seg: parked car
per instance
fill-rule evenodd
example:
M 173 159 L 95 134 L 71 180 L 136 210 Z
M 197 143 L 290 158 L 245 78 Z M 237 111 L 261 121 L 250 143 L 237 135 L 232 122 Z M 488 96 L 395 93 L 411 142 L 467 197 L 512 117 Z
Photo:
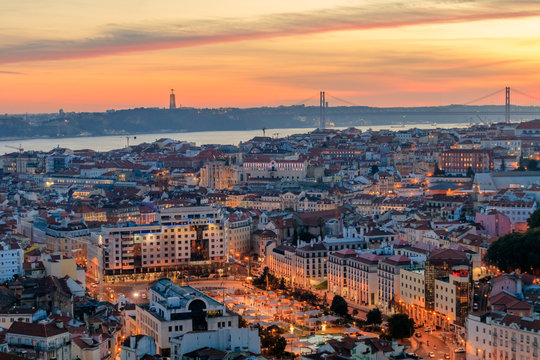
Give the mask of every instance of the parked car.
M 421 338 L 422 336 L 422 334 L 418 332 L 417 331 L 414 335 L 416 336 L 414 337 Z
M 448 359 L 450 359 L 450 355 L 448 354 L 444 354 L 444 359 L 450 360 Z
M 456 353 L 464 353 L 466 352 L 465 348 L 461 347 L 457 348 L 453 351 Z
M 435 353 L 433 352 L 429 352 L 428 355 L 429 358 L 435 358 Z
M 426 332 L 431 332 L 434 330 L 430 327 L 427 327 L 423 330 Z

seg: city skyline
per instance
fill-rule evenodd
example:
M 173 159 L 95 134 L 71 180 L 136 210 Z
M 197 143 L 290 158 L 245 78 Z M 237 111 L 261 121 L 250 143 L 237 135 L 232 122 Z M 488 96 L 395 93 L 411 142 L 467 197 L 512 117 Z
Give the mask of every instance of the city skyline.
M 506 2 L 495 1 L 387 1 L 383 4 L 379 1 L 307 1 L 260 3 L 233 1 L 224 9 L 217 1 L 182 3 L 173 1 L 96 3 L 53 1 L 44 4 L 34 1 L 1 5 L 2 12 L 7 15 L 1 27 L 4 36 L 0 41 L 0 112 L 7 113 L 74 111 L 101 111 L 112 108 L 167 107 L 169 88 L 175 88 L 177 105 L 199 107 L 292 105 L 322 90 L 359 105 L 378 106 L 413 106 L 461 103 L 508 85 L 534 95 L 540 94 L 536 72 L 540 24 L 540 5 L 533 1 Z

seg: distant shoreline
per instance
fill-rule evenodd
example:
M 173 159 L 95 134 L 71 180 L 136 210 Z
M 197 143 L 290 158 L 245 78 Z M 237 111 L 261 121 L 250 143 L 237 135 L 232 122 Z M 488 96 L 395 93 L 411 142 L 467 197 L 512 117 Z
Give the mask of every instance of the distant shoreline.
M 214 130 L 210 129 L 206 130 L 190 130 L 182 129 L 178 130 L 172 129 L 164 129 L 153 131 L 130 132 L 115 134 L 95 134 L 89 135 L 65 136 L 41 136 L 37 137 L 33 136 L 27 137 L 0 137 L 0 142 L 24 141 L 33 140 L 75 139 L 84 138 L 107 137 L 129 137 L 142 135 L 187 133 L 212 132 L 216 131 L 223 132 L 254 131 L 262 131 L 262 127 L 261 129 L 241 129 L 219 130 Z M 359 125 L 343 126 L 339 125 L 334 127 L 328 127 L 325 129 L 343 129 L 351 127 L 357 128 L 374 127 L 387 126 L 389 130 L 398 131 L 401 129 L 408 129 L 411 125 L 415 126 L 420 125 L 430 125 L 432 124 L 427 122 L 423 123 L 413 121 L 400 124 L 392 123 Z M 299 126 L 292 126 L 290 127 L 283 127 L 275 128 L 267 127 L 266 130 L 285 129 L 313 129 L 313 126 L 307 126 L 303 127 Z M 454 124 L 470 124 L 466 121 L 454 121 L 450 122 L 437 122 L 437 125 Z

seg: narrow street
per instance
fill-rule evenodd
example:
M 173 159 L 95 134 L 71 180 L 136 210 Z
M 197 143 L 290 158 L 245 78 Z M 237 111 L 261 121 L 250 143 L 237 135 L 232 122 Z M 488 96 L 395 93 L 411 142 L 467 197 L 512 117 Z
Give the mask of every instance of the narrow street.
M 415 336 L 411 338 L 412 349 L 411 350 L 423 359 L 429 359 L 429 353 L 434 352 L 434 359 L 445 359 L 445 355 L 449 355 L 451 360 L 465 360 L 465 353 L 455 353 L 454 350 L 457 346 L 448 343 L 442 340 L 442 335 L 440 331 L 426 332 L 425 332 L 423 328 L 416 330 Z M 416 334 L 421 334 L 421 337 L 417 337 Z

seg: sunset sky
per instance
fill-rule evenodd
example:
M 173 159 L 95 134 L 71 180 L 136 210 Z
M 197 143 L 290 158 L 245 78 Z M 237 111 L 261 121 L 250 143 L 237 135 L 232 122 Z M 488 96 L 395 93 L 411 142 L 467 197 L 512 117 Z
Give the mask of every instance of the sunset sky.
M 178 104 L 198 107 L 292 105 L 317 94 L 321 90 L 357 105 L 382 106 L 402 106 L 459 104 L 503 88 L 508 85 L 540 98 L 540 1 L 534 0 L 446 0 L 435 1 L 399 0 L 271 0 L 192 0 L 188 1 L 172 0 L 20 0 L 0 2 L 0 113 L 55 112 L 62 108 L 66 111 L 97 111 L 135 107 L 167 107 L 169 90 L 175 88 Z M 330 105 L 344 105 L 330 98 Z

